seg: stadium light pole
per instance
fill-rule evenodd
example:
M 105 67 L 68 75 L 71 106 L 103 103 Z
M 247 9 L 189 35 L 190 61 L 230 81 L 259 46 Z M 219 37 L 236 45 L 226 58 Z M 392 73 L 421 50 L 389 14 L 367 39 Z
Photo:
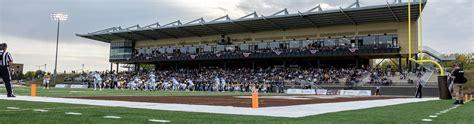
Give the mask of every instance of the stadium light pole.
M 57 69 L 58 53 L 59 36 L 60 22 L 62 21 L 66 21 L 68 17 L 68 15 L 63 13 L 52 13 L 51 16 L 52 20 L 57 21 L 57 30 L 56 49 L 55 60 L 54 73 L 53 77 L 54 83 L 56 83 L 57 75 Z

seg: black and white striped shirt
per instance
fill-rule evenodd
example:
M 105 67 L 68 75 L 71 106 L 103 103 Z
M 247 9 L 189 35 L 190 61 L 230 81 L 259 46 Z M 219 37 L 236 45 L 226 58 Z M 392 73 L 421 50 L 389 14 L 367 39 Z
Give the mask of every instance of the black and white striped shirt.
M 8 52 L 3 51 L 5 50 L 0 50 L 0 57 L 1 55 L 0 62 L 1 60 L 0 66 L 8 66 L 10 62 L 13 62 L 13 59 L 10 53 Z

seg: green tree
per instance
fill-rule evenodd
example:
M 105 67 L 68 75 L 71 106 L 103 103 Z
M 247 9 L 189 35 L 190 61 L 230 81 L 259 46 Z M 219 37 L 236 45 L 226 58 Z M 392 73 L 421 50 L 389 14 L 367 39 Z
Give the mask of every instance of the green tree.
M 12 79 L 15 80 L 20 80 L 24 78 L 24 74 L 22 73 L 17 73 L 13 75 L 12 74 Z
M 25 73 L 24 77 L 29 80 L 31 80 L 35 78 L 36 74 L 36 72 L 34 71 L 27 71 L 29 72 Z
M 43 76 L 45 73 L 44 71 L 40 70 L 36 70 L 35 75 L 35 77 L 39 77 L 38 78 Z
M 445 66 L 446 67 L 449 69 L 455 64 L 459 64 L 463 66 L 465 70 L 469 70 L 474 69 L 474 64 L 472 60 L 473 60 L 473 55 L 474 53 L 462 54 L 457 53 L 455 54 L 451 54 L 454 55 L 456 59 L 454 60 L 456 61 L 452 61 L 443 63 Z

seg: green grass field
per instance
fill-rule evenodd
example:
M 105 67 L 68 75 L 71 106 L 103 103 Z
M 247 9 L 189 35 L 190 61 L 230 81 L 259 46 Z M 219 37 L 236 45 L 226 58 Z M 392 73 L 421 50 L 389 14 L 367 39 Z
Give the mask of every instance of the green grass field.
M 465 124 L 473 123 L 474 107 L 473 103 L 469 103 L 439 116 L 431 122 L 423 122 L 422 119 L 429 118 L 428 116 L 449 108 L 453 106 L 451 100 L 441 100 L 397 105 L 359 110 L 331 113 L 313 116 L 298 118 L 285 118 L 271 117 L 230 115 L 201 113 L 164 111 L 154 110 L 136 109 L 117 107 L 104 107 L 81 105 L 51 103 L 16 101 L 0 100 L 0 124 L 6 124 L 25 123 L 29 124 L 36 123 L 42 124 L 87 123 L 108 123 L 115 124 L 122 123 L 126 124 L 137 123 L 157 123 L 148 121 L 150 119 L 170 120 L 173 123 L 215 123 L 219 124 L 226 123 L 267 123 L 271 124 L 280 123 L 296 123 L 339 124 L 343 123 L 354 124 L 385 124 L 436 123 L 452 124 L 454 123 Z M 158 92 L 119 90 L 94 91 L 90 89 L 55 89 L 45 90 L 38 88 L 38 96 L 47 96 L 54 97 L 59 96 L 63 97 L 68 96 L 211 96 L 234 95 L 250 95 L 249 93 L 231 92 L 166 92 L 162 91 Z M 30 95 L 30 88 L 15 88 L 15 94 L 20 95 Z M 120 119 L 111 119 L 103 118 L 103 116 L 120 116 Z M 75 112 L 82 113 L 82 115 L 66 115 L 65 112 Z M 49 112 L 35 112 L 34 109 L 45 109 Z M 8 107 L 19 107 L 19 110 L 6 109 Z M 5 93 L 3 87 L 0 87 L 0 93 Z M 266 95 L 284 95 L 282 94 L 263 94 Z
M 267 123 L 271 124 L 282 123 L 303 123 L 334 124 L 348 123 L 353 124 L 389 124 L 394 123 L 399 124 L 422 123 L 427 123 L 420 121 L 425 118 L 429 118 L 428 116 L 453 106 L 450 101 L 443 100 L 406 104 L 377 108 L 333 113 L 299 118 L 282 118 L 254 116 L 245 116 L 199 113 L 150 110 L 113 107 L 102 107 L 79 105 L 46 103 L 0 100 L 0 123 L 4 124 L 29 123 L 27 124 L 37 123 L 41 124 L 88 123 L 106 123 L 115 124 L 122 123 L 126 124 L 135 123 L 156 123 L 147 121 L 151 119 L 169 120 L 172 123 L 215 123 L 219 124 L 226 123 Z M 471 102 L 439 116 L 428 123 L 460 124 L 469 124 L 473 122 L 474 106 Z M 120 116 L 120 119 L 111 119 L 103 118 L 103 116 Z M 75 112 L 82 113 L 82 115 L 65 115 L 66 112 Z M 50 110 L 47 112 L 34 112 L 33 109 L 45 109 Z M 8 107 L 19 107 L 19 110 L 13 110 L 5 109 Z

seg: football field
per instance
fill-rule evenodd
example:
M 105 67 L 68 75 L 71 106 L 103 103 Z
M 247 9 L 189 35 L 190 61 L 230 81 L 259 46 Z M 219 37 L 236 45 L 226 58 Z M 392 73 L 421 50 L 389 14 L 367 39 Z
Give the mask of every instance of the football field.
M 460 106 L 454 106 L 451 100 L 435 100 L 420 102 L 369 108 L 365 109 L 336 112 L 304 117 L 276 117 L 220 114 L 193 112 L 185 112 L 143 109 L 135 108 L 98 106 L 44 102 L 18 101 L 16 100 L 0 100 L 0 123 L 34 123 L 47 124 L 80 123 L 273 123 L 325 123 L 329 124 L 352 123 L 369 124 L 392 123 L 463 123 L 467 124 L 472 122 L 472 118 L 474 107 L 472 103 L 468 103 Z M 231 92 L 149 92 L 143 91 L 113 90 L 95 91 L 88 89 L 53 89 L 47 90 L 39 89 L 38 94 L 40 96 L 56 97 L 87 96 L 217 96 L 241 96 L 250 95 L 249 93 Z M 19 95 L 29 95 L 29 88 L 16 88 L 15 93 Z M 281 96 L 282 94 L 263 94 L 267 95 Z M 4 92 L 2 88 L 0 92 Z

